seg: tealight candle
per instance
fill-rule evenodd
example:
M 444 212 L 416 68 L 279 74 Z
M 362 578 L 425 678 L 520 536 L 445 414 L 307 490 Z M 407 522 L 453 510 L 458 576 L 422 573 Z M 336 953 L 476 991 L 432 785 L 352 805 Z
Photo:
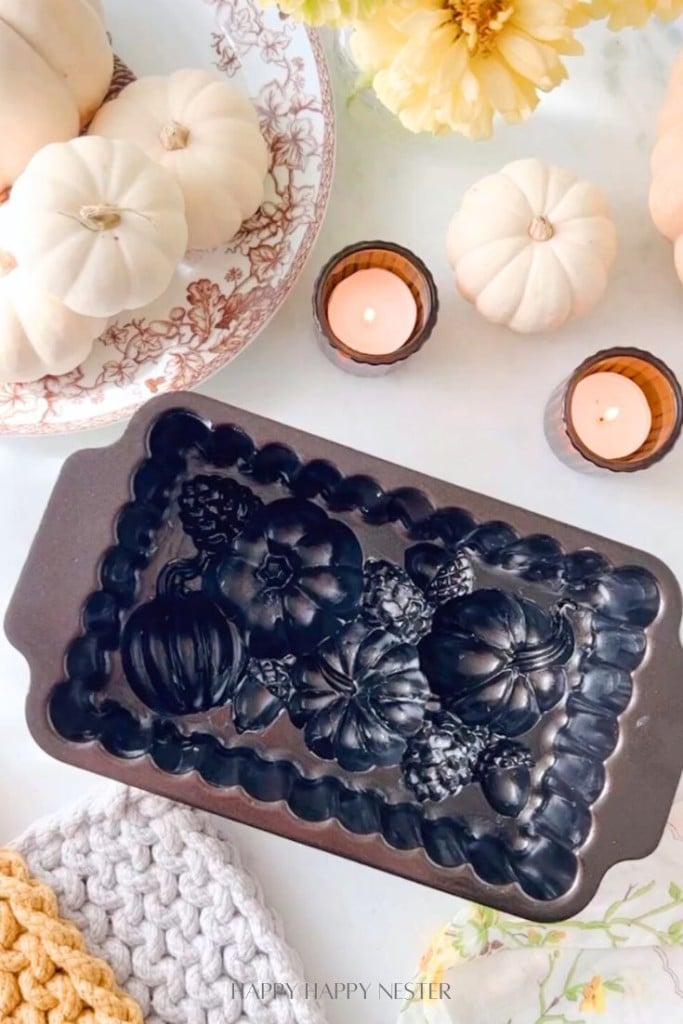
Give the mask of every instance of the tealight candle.
M 340 281 L 333 290 L 328 301 L 327 314 L 331 330 L 341 342 L 354 351 L 366 355 L 384 355 L 395 352 L 405 344 L 413 332 L 418 314 L 417 304 L 410 289 L 397 274 L 383 268 L 376 267 L 356 272 Z
M 331 258 L 319 274 L 314 290 L 313 309 L 319 339 L 326 355 L 341 369 L 359 375 L 369 376 L 387 373 L 420 349 L 432 332 L 438 313 L 438 295 L 432 275 L 422 261 L 408 250 L 391 242 L 362 242 L 351 246 Z
M 646 468 L 664 457 L 676 443 L 683 425 L 683 396 L 680 385 L 671 370 L 658 358 L 635 348 L 613 348 L 588 358 L 553 395 L 546 409 L 545 422 L 546 436 L 556 454 L 574 468 L 588 470 L 597 468 L 620 472 L 630 472 Z
M 601 371 L 587 376 L 576 384 L 570 404 L 570 416 L 576 435 L 591 452 L 605 459 L 621 459 L 635 452 L 645 443 L 652 425 L 652 414 L 643 390 L 632 380 L 618 373 Z

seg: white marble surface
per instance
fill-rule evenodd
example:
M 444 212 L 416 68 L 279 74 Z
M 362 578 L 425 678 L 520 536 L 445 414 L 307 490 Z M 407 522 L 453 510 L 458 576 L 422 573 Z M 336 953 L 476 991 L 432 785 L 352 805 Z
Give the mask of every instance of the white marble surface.
M 576 474 L 557 461 L 546 446 L 541 427 L 543 406 L 551 390 L 587 354 L 614 343 L 644 345 L 660 355 L 683 377 L 683 288 L 674 276 L 670 248 L 653 230 L 647 215 L 648 160 L 656 113 L 669 67 L 682 38 L 679 29 L 656 27 L 615 36 L 598 27 L 585 34 L 587 56 L 570 60 L 570 80 L 548 98 L 528 125 L 500 131 L 493 142 L 475 144 L 459 139 L 415 139 L 361 101 L 347 108 L 339 81 L 339 156 L 330 210 L 315 252 L 285 308 L 250 350 L 203 388 L 207 394 L 396 462 L 651 550 L 683 577 L 683 442 L 665 461 L 644 474 L 597 477 Z M 562 163 L 601 183 L 610 197 L 620 237 L 620 252 L 607 298 L 593 314 L 550 337 L 520 338 L 485 323 L 453 291 L 444 254 L 444 232 L 449 215 L 466 185 L 512 159 L 531 155 Z M 329 1003 L 331 1024 L 346 1024 L 354 1012 L 367 1024 L 387 1024 L 396 1018 L 398 1005 L 377 997 L 377 984 L 404 981 L 431 931 L 452 913 L 451 897 L 241 826 L 229 826 L 304 960 L 309 978 L 319 982 L 353 980 L 375 985 L 367 1003 Z M 312 283 L 319 263 L 341 246 L 365 236 L 393 239 L 414 248 L 432 267 L 442 293 L 442 313 L 436 334 L 421 354 L 395 376 L 364 381 L 340 373 L 323 358 L 313 340 L 309 308 Z M 38 815 L 55 810 L 93 785 L 93 777 L 47 759 L 30 740 L 22 712 L 29 674 L 22 659 L 0 639 L 0 842 L 11 838 Z M 115 427 L 89 436 L 0 441 L 0 553 L 0 608 L 6 604 L 63 458 L 80 446 L 110 444 L 121 431 Z

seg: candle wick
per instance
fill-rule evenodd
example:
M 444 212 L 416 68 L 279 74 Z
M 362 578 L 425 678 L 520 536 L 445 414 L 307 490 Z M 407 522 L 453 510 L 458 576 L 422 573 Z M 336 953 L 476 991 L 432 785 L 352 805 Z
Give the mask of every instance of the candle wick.
M 367 324 L 371 324 L 375 321 L 376 317 L 376 311 L 373 307 L 369 307 L 364 310 L 363 319 Z
M 603 416 L 600 417 L 600 422 L 608 421 L 612 421 L 618 418 L 620 414 L 620 410 L 617 406 L 612 406 L 607 408 L 604 412 Z

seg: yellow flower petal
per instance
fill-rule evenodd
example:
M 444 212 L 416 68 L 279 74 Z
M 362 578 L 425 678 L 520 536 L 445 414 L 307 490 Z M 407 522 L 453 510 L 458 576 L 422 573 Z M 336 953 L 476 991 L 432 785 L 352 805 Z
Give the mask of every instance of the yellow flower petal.
M 434 85 L 437 92 L 452 91 L 456 89 L 467 69 L 469 58 L 469 52 L 465 41 L 460 37 L 453 42 L 448 51 L 448 59 L 442 62 Z
M 381 0 L 261 0 L 264 7 L 276 6 L 281 10 L 296 19 L 316 26 L 326 25 L 335 27 L 367 16 Z
M 606 1006 L 606 991 L 603 985 L 601 976 L 596 975 L 582 988 L 582 998 L 579 1007 L 581 1013 L 604 1013 Z
M 380 100 L 413 132 L 455 130 L 475 139 L 489 136 L 495 112 L 513 123 L 527 118 L 538 103 L 538 90 L 546 91 L 558 85 L 567 75 L 559 55 L 580 50 L 570 22 L 576 0 L 490 0 L 476 4 L 471 0 L 384 0 L 367 19 L 354 27 L 351 50 L 362 71 L 372 76 L 373 85 Z
M 516 121 L 526 119 L 532 112 L 538 101 L 535 91 L 531 88 L 525 91 L 522 80 L 511 72 L 504 63 L 495 57 L 479 63 L 478 74 L 485 95 L 492 107 L 507 119 Z
M 558 84 L 567 75 L 564 68 L 552 47 L 537 41 L 512 28 L 500 39 L 498 50 L 513 70 L 523 79 L 527 79 L 542 89 L 547 90 Z
M 683 0 L 578 0 L 569 18 L 574 27 L 584 24 L 589 18 L 596 19 L 608 18 L 608 28 L 616 31 L 628 27 L 639 27 L 645 24 L 650 17 L 654 16 L 664 20 L 670 20 L 679 16 L 683 10 Z

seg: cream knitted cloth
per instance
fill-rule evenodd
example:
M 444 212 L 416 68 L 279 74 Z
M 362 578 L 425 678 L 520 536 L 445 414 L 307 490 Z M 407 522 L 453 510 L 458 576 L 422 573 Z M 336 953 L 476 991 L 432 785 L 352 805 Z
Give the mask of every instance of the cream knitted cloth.
M 234 846 L 218 837 L 207 815 L 159 798 L 121 787 L 106 788 L 101 796 L 51 820 L 38 822 L 13 845 L 25 859 L 32 874 L 50 885 L 58 895 L 60 913 L 79 927 L 90 950 L 110 963 L 119 984 L 141 1005 L 147 1024 L 325 1024 L 321 1009 L 306 997 L 305 984 L 297 958 L 284 942 L 275 916 L 264 907 L 256 882 L 242 869 Z

